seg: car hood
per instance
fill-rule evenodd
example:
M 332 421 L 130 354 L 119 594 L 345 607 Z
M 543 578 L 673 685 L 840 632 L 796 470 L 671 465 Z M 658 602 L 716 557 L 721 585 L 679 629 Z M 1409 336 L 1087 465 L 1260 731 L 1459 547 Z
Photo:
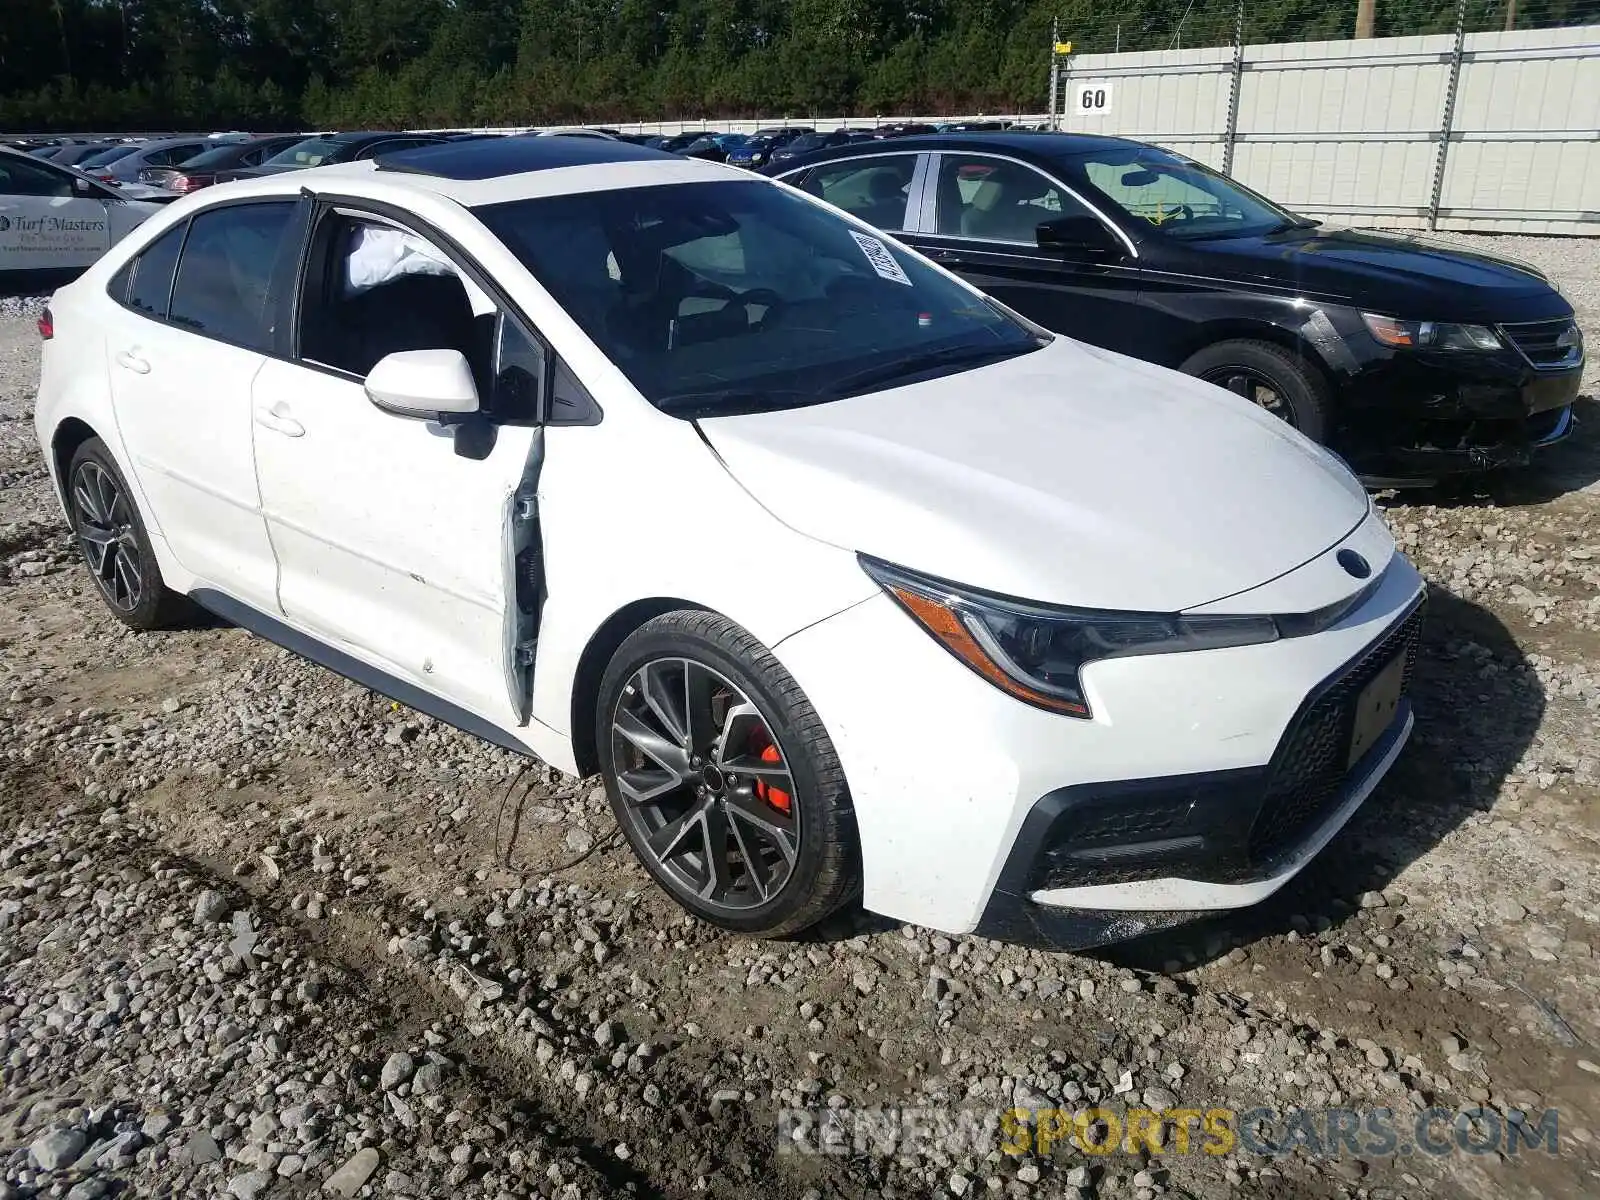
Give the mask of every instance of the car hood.
M 1186 242 L 1182 256 L 1204 257 L 1212 269 L 1204 272 L 1243 282 L 1266 280 L 1370 310 L 1409 318 L 1496 322 L 1559 316 L 1570 310 L 1539 269 L 1515 260 L 1404 233 L 1320 227 L 1261 236 Z
M 1176 611 L 1221 599 L 1273 579 L 1326 551 L 1365 518 L 1369 505 L 1363 488 L 1336 459 L 1264 412 L 1224 390 L 1167 370 L 1059 337 L 1044 349 L 990 366 L 862 396 L 784 411 L 701 419 L 701 432 L 726 467 L 753 497 L 787 525 L 820 540 L 963 584 L 1040 602 L 1131 610 Z

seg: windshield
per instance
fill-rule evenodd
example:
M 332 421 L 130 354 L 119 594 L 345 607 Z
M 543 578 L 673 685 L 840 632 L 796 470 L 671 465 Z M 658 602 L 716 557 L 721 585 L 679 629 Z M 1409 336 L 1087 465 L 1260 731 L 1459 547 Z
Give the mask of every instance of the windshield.
M 264 165 L 290 165 L 306 167 L 316 166 L 328 161 L 344 148 L 344 143 L 333 139 L 321 138 L 309 138 L 293 145 L 267 159 Z
M 474 210 L 486 226 L 502 240 L 648 400 L 665 411 L 690 416 L 793 408 L 885 387 L 936 371 L 948 372 L 1033 350 L 1049 339 L 904 251 L 790 190 L 752 180 L 652 186 L 521 200 Z
M 110 149 L 102 150 L 79 161 L 76 165 L 81 169 L 91 169 L 107 165 L 135 152 L 141 148 L 137 143 L 130 145 L 120 145 Z
M 803 153 L 820 148 L 827 144 L 828 135 L 812 133 L 802 135 L 790 142 L 787 148 L 797 153 Z
M 1158 149 L 1143 147 L 1111 147 L 1067 159 L 1070 172 L 1128 215 L 1148 222 L 1166 236 L 1189 240 L 1262 234 L 1313 224 L 1280 207 L 1205 166 Z

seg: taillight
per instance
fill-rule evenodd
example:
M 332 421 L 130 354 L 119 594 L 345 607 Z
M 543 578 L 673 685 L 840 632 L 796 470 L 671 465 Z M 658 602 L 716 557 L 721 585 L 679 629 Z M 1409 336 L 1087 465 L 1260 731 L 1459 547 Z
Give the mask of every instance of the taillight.
M 53 339 L 53 315 L 47 306 L 38 318 L 37 325 L 38 331 L 42 339 L 47 341 Z
M 169 190 L 181 193 L 186 193 L 206 186 L 210 181 L 210 177 L 199 177 L 184 175 L 178 175 L 172 179 L 168 186 Z

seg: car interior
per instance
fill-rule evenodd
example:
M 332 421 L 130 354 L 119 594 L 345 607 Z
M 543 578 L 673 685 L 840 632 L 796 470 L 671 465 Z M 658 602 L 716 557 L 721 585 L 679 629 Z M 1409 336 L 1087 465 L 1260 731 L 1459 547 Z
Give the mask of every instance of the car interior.
M 494 309 L 479 315 L 458 272 L 421 238 L 390 226 L 335 215 L 323 221 L 315 239 L 302 307 L 300 356 L 363 378 L 387 354 L 410 350 L 455 349 L 462 353 L 470 365 L 481 396 L 489 395 L 496 321 Z
M 1035 244 L 1038 224 L 1063 214 L 1062 194 L 1043 176 L 1024 166 L 1003 162 L 963 165 L 958 160 L 948 159 L 940 167 L 938 182 L 938 233 L 989 240 Z

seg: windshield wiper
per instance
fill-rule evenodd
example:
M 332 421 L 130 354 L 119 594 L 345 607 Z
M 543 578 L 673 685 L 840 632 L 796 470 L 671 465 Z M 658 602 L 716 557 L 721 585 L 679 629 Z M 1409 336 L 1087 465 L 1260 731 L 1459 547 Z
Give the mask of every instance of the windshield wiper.
M 1321 220 L 1297 217 L 1282 221 L 1264 231 L 1265 235 L 1288 232 L 1299 229 L 1308 229 L 1318 227 L 1322 224 Z
M 1031 339 L 1026 345 L 976 347 L 963 346 L 911 355 L 900 360 L 847 375 L 834 382 L 828 389 L 833 396 L 843 397 L 858 395 L 898 380 L 947 366 L 975 366 L 981 363 L 1013 357 L 1039 348 L 1045 343 Z

